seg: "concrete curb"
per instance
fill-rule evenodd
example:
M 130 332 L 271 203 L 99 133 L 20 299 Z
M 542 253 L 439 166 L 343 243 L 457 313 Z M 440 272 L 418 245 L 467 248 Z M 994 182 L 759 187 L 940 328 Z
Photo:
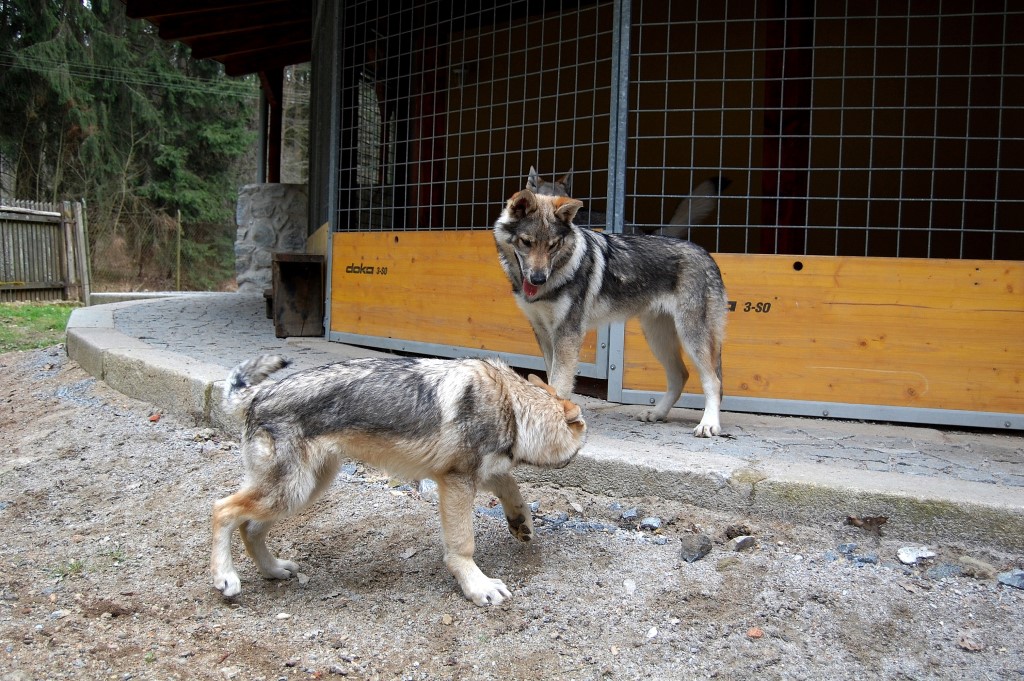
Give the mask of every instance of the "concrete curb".
M 670 441 L 632 442 L 601 414 L 629 409 L 587 398 L 583 405 L 593 416 L 587 445 L 573 464 L 557 472 L 522 468 L 520 478 L 620 497 L 659 497 L 681 501 L 714 510 L 780 522 L 834 525 L 849 515 L 884 515 L 890 518 L 884 534 L 914 542 L 950 542 L 1024 552 L 1024 496 L 1019 489 L 963 480 L 839 468 L 832 464 L 814 464 L 720 456 L 708 451 L 695 451 L 692 441 L 681 436 Z M 67 327 L 67 354 L 88 372 L 124 394 L 235 435 L 241 427 L 238 418 L 221 410 L 220 397 L 226 368 L 157 348 L 139 339 L 120 334 L 114 327 L 114 314 L 126 305 L 146 304 L 146 300 L 75 309 Z M 363 356 L 377 352 L 314 339 L 297 339 L 296 347 L 314 347 L 319 354 L 330 352 L 335 356 Z

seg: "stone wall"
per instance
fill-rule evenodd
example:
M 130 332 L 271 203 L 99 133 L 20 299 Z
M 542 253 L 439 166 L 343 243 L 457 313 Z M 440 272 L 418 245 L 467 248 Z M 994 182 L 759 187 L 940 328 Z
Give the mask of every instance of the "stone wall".
M 236 210 L 237 235 L 235 245 L 236 269 L 238 291 L 244 293 L 260 293 L 271 286 L 271 265 L 273 252 L 304 253 L 308 234 L 307 189 L 306 184 L 250 184 L 242 187 L 239 192 Z

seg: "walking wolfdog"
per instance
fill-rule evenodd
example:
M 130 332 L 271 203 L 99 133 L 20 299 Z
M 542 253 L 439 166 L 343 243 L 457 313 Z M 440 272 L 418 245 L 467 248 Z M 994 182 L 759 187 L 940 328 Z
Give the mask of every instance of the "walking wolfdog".
M 582 202 L 566 197 L 541 196 L 526 188 L 510 197 L 493 228 L 499 260 L 511 284 L 516 301 L 530 322 L 545 359 L 548 381 L 563 399 L 571 396 L 580 348 L 587 330 L 608 322 L 638 317 L 651 350 L 665 369 L 668 389 L 658 403 L 639 417 L 645 421 L 663 420 L 680 396 L 688 376 L 680 350 L 680 343 L 697 367 L 705 397 L 704 415 L 693 431 L 698 438 L 719 435 L 722 388 L 721 357 L 728 303 L 720 269 L 705 249 L 689 241 L 653 235 L 616 235 L 581 228 L 573 223 Z
M 525 380 L 500 361 L 469 359 L 364 358 L 347 360 L 295 373 L 278 382 L 263 382 L 270 374 L 288 365 L 282 357 L 267 354 L 240 364 L 230 373 L 224 395 L 225 410 L 242 412 L 244 421 L 241 450 L 247 476 L 241 490 L 214 503 L 211 568 L 215 587 L 228 598 L 241 592 L 239 577 L 233 566 L 230 544 L 233 531 L 238 528 L 247 551 L 266 578 L 286 579 L 298 573 L 298 565 L 271 554 L 264 540 L 276 521 L 305 509 L 332 481 L 344 458 L 355 458 L 407 479 L 432 479 L 437 483 L 445 563 L 468 598 L 478 605 L 499 604 L 511 594 L 502 580 L 487 577 L 474 562 L 473 501 L 478 486 L 492 491 L 501 502 L 511 534 L 523 542 L 533 537 L 532 516 L 510 471 L 519 463 L 557 469 L 566 466 L 585 443 L 586 427 L 579 406 L 556 397 L 553 390 L 533 375 Z

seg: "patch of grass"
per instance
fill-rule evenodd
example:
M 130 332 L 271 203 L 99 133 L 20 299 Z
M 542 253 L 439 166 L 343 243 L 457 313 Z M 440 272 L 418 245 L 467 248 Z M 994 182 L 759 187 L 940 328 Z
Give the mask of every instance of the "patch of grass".
M 18 350 L 27 350 L 51 346 L 64 341 L 66 326 L 72 311 L 77 305 L 69 303 L 41 303 L 20 302 L 16 303 L 0 303 L 0 353 Z
M 57 567 L 51 572 L 57 577 L 64 578 L 81 576 L 85 569 L 85 563 L 79 559 L 73 559 L 66 564 Z

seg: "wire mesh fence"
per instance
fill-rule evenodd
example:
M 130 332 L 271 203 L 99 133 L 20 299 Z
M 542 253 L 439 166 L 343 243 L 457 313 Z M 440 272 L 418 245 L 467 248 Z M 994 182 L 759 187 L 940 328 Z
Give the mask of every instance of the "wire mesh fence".
M 937 3 L 780 1 L 543 3 L 516 0 L 486 5 L 426 2 L 410 8 L 365 1 L 347 4 L 343 16 L 338 229 L 484 229 L 492 223 L 503 199 L 524 186 L 531 164 L 549 180 L 571 171 L 571 192 L 592 210 L 622 217 L 610 229 L 632 224 L 656 229 L 667 224 L 679 200 L 705 179 L 721 176 L 730 182 L 713 217 L 688 231 L 690 238 L 718 252 L 1001 259 L 1021 258 L 1024 246 L 1024 8 L 1007 0 L 945 0 Z

